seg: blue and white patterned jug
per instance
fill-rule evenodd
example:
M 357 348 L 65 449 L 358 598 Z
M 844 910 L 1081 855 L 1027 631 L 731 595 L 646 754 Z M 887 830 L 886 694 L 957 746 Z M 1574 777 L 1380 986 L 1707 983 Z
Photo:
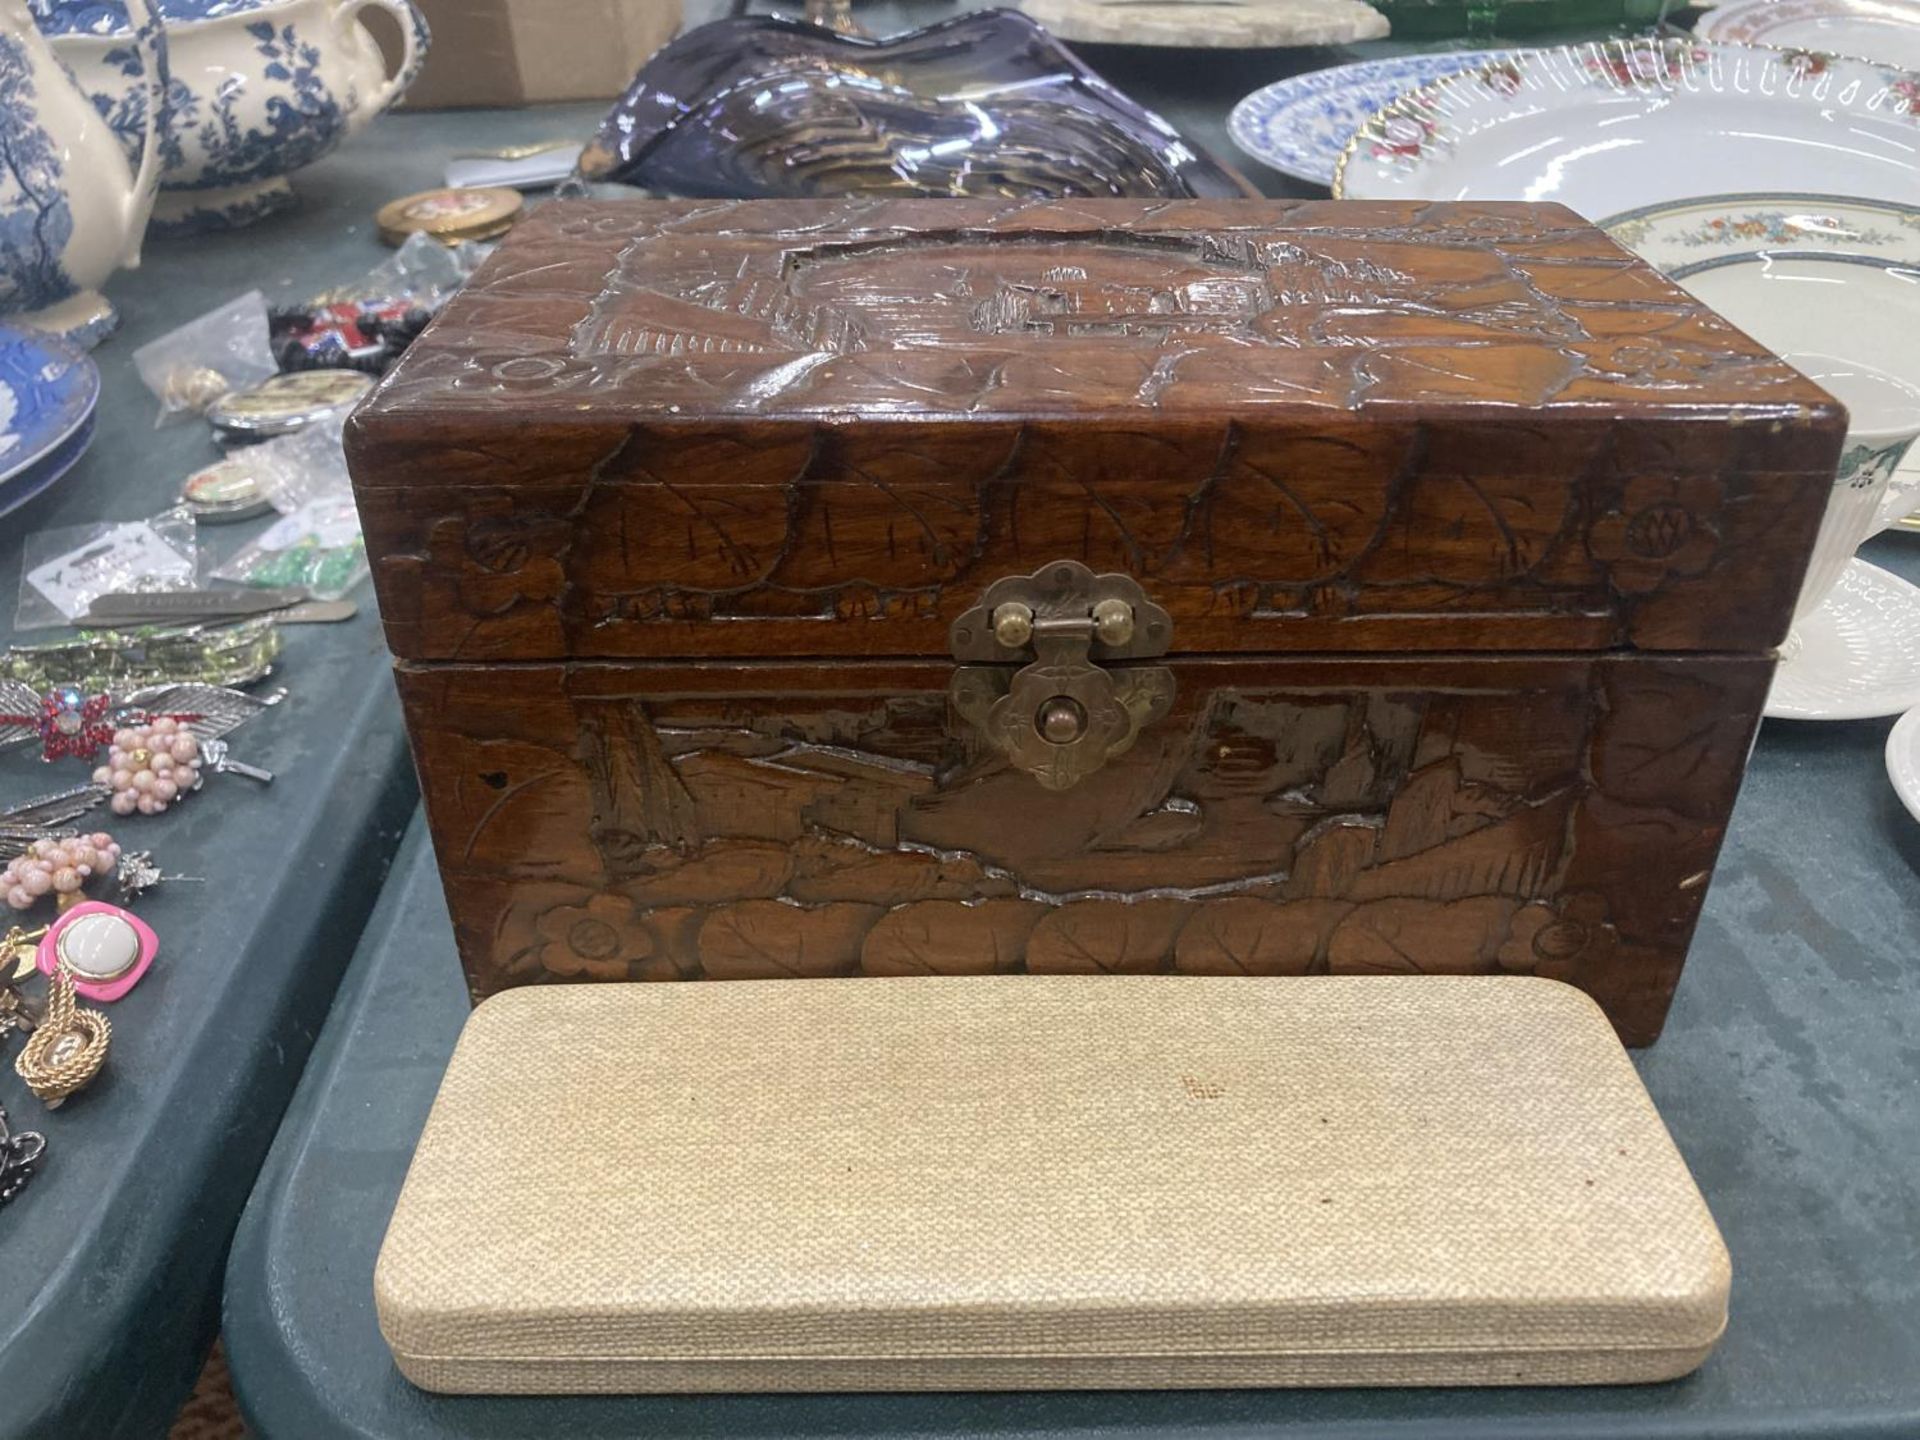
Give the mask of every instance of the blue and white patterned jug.
M 162 26 L 147 0 L 126 0 L 149 91 L 139 168 L 131 168 L 112 129 L 41 36 L 23 0 L 0 0 L 0 314 L 91 344 L 112 329 L 116 316 L 98 289 L 116 268 L 135 266 L 163 167 L 157 132 L 165 121 L 166 61 Z

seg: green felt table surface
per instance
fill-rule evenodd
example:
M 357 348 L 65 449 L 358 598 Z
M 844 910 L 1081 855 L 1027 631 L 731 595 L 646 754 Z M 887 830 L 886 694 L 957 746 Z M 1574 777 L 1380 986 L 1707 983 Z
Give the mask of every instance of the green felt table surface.
M 18 1038 L 0 1047 L 0 1099 L 16 1127 L 39 1129 L 48 1142 L 40 1174 L 0 1216 L 0 1436 L 90 1440 L 162 1434 L 191 1386 L 218 1322 L 219 1276 L 232 1229 L 414 804 L 416 789 L 370 588 L 361 586 L 359 616 L 346 624 L 289 628 L 275 676 L 289 698 L 229 737 L 234 757 L 276 772 L 271 787 L 224 775 L 162 817 L 94 818 L 131 848 L 149 848 L 172 880 L 138 903 L 162 944 L 150 976 L 108 1011 L 115 1030 L 105 1071 L 90 1090 L 48 1113 L 12 1071 Z M 0 519 L 0 646 L 62 633 L 12 631 L 23 538 L 46 528 L 146 517 L 174 503 L 183 478 L 221 452 L 199 419 L 155 429 L 156 403 L 134 373 L 137 346 L 252 287 L 281 304 L 355 278 L 390 253 L 374 237 L 370 211 L 382 200 L 438 180 L 443 157 L 410 157 L 402 146 L 357 142 L 301 177 L 302 208 L 238 233 L 149 242 L 141 268 L 116 274 L 106 290 L 123 315 L 121 329 L 94 352 L 104 378 L 95 441 L 79 465 L 43 495 Z M 86 779 L 77 761 L 48 766 L 22 747 L 0 753 L 0 806 Z M 270 522 L 201 528 L 204 547 L 222 558 Z

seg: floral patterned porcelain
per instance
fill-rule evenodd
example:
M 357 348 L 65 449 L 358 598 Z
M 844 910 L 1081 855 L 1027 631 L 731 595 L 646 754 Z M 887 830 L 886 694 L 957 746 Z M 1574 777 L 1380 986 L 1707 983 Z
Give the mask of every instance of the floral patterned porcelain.
M 127 17 L 124 0 L 29 0 L 29 6 L 42 33 L 50 37 L 79 33 L 125 36 L 127 29 Z M 258 8 L 263 0 L 167 0 L 157 8 L 164 23 L 174 24 L 244 12 Z
M 1722 7 L 1702 19 L 1696 28 L 1700 37 L 1732 43 L 1806 49 L 1857 57 L 1908 70 L 1920 70 L 1920 0 L 1747 0 Z
M 1865 201 L 1822 194 L 1724 194 L 1642 208 L 1607 218 L 1600 223 L 1610 236 L 1666 272 L 1709 258 L 1782 248 L 1834 254 L 1867 253 L 1920 264 L 1920 204 Z
M 1845 357 L 1920 386 L 1920 206 L 1809 195 L 1732 195 L 1646 208 L 1602 222 L 1608 234 L 1659 267 L 1743 329 L 1780 353 L 1813 352 Z
M 40 461 L 83 424 L 93 410 L 100 392 L 100 374 L 90 358 L 72 345 L 42 332 L 0 326 L 0 485 L 11 480 Z
M 1681 40 L 1635 40 L 1513 52 L 1481 68 L 1434 80 L 1382 110 L 1349 141 L 1335 174 L 1334 194 L 1350 198 L 1560 201 L 1590 218 L 1718 192 L 1732 175 L 1769 190 L 1841 194 L 1906 203 L 1920 195 L 1920 75 L 1829 56 Z
M 1379 109 L 1430 80 L 1485 64 L 1499 57 L 1496 51 L 1447 51 L 1355 63 L 1304 73 L 1271 84 L 1243 98 L 1229 116 L 1228 130 L 1235 143 L 1250 156 L 1287 175 L 1320 185 L 1331 184 L 1339 155 L 1351 136 Z
M 170 42 L 169 122 L 162 146 L 167 169 L 153 219 L 157 228 L 175 230 L 240 225 L 292 203 L 288 173 L 315 161 L 394 102 L 411 82 L 424 59 L 428 31 L 410 0 L 159 0 Z M 144 66 L 127 44 L 122 6 L 104 0 L 31 0 L 38 22 L 124 145 L 132 144 L 145 120 Z M 388 10 L 398 19 L 405 48 L 397 75 L 389 76 L 377 43 L 358 17 L 371 5 Z
M 1610 236 L 1675 277 L 1752 335 L 1782 353 L 1813 352 L 1846 356 L 1920 386 L 1920 206 L 1800 194 L 1733 194 L 1643 208 L 1602 222 Z M 1920 446 L 1902 464 L 1896 484 L 1920 487 Z M 1901 520 L 1903 528 L 1920 529 L 1920 515 Z
M 138 264 L 140 242 L 160 176 L 161 148 L 151 126 L 138 133 L 138 168 L 131 167 L 115 138 L 37 28 L 23 0 L 0 0 L 0 315 L 18 315 L 29 324 L 91 345 L 111 329 L 117 317 L 97 290 L 114 269 Z M 138 29 L 123 42 L 128 54 L 141 56 L 149 74 L 165 77 L 165 40 L 147 0 L 128 0 Z M 149 88 L 159 93 L 160 78 Z
M 1919 475 L 1898 476 L 1899 463 L 1920 436 L 1920 387 L 1844 357 L 1788 352 L 1784 356 L 1848 407 L 1849 429 L 1831 496 L 1817 536 L 1765 713 L 1787 719 L 1853 719 L 1895 714 L 1920 703 L 1920 589 L 1854 557 L 1857 546 L 1914 506 Z M 1714 267 L 1752 285 L 1754 266 Z

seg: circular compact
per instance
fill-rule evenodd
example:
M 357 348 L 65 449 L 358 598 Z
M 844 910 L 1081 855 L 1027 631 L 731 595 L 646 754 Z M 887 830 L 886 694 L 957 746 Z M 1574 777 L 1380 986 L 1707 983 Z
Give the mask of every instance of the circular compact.
M 397 247 L 414 233 L 425 233 L 447 244 L 491 239 L 504 233 L 518 218 L 524 202 L 518 191 L 503 187 L 442 188 L 414 194 L 388 203 L 376 213 L 375 222 L 382 241 Z
M 327 419 L 341 417 L 376 383 L 371 377 L 357 371 L 332 369 L 276 375 L 255 386 L 225 395 L 208 407 L 205 414 L 222 438 L 231 443 L 244 444 L 290 434 Z
M 241 459 L 227 458 L 193 473 L 183 484 L 179 498 L 199 522 L 216 524 L 247 520 L 270 512 L 273 508 L 261 484 L 255 467 Z

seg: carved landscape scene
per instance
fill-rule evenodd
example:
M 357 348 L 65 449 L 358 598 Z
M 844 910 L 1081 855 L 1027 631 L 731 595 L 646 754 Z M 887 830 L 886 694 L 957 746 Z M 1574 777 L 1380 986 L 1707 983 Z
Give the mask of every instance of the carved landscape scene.
M 402 669 L 458 933 L 476 995 L 531 981 L 1095 970 L 1213 973 L 1524 972 L 1572 981 L 1598 996 L 1630 1039 L 1651 1040 L 1676 976 L 1765 689 L 1765 663 L 1452 662 L 1375 662 L 1380 683 L 1357 688 L 1324 663 L 1273 667 L 1180 665 L 1176 708 L 1125 754 L 1069 791 L 1046 792 L 953 719 L 942 692 L 738 690 L 765 677 L 735 670 L 702 696 L 699 671 L 645 677 L 614 667 L 516 669 L 512 696 L 485 670 Z

